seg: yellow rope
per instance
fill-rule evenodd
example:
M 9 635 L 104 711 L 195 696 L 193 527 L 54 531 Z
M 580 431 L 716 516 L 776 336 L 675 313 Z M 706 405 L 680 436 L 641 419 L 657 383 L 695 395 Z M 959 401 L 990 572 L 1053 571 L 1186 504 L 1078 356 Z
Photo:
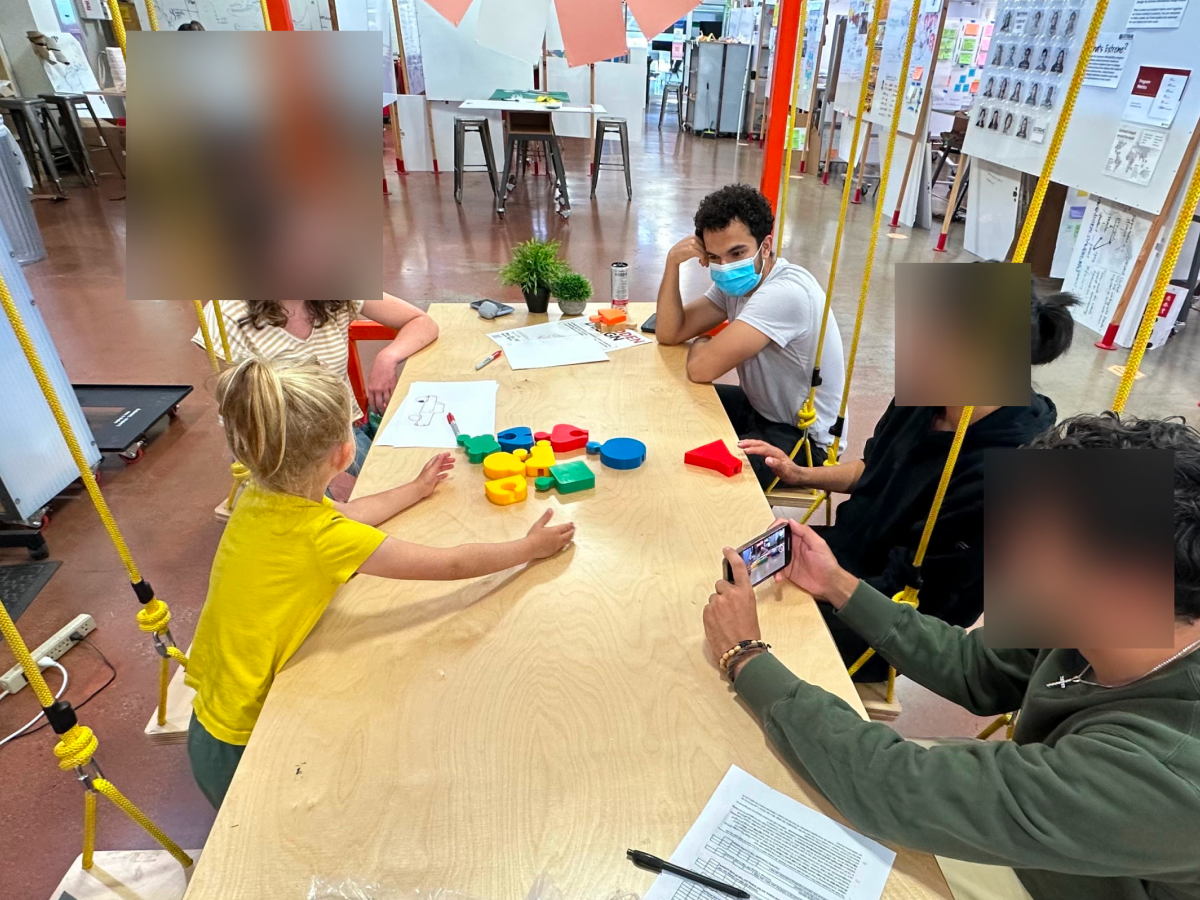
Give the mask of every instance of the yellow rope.
M 159 26 L 155 4 L 155 0 L 146 0 L 146 7 L 148 19 L 151 31 L 159 31 Z
M 1112 411 L 1118 413 L 1123 412 L 1139 368 L 1149 343 L 1154 325 L 1200 199 L 1200 162 L 1198 162 L 1192 176 L 1169 240 L 1135 338 L 1125 365 L 1125 369 L 1112 405 Z M 1185 302 L 1190 302 L 1190 298 L 1185 298 Z
M 219 372 L 220 368 L 219 362 L 208 326 L 203 311 L 202 305 L 198 299 L 193 299 L 193 303 L 199 325 L 199 330 L 203 339 L 206 353 L 214 370 Z
M 122 51 L 124 57 L 126 54 L 126 46 L 127 44 L 126 33 L 122 16 L 117 0 L 106 0 L 107 6 L 111 16 L 111 24 L 118 43 Z
M 267 0 L 260 0 L 260 8 L 263 19 L 265 31 L 272 31 L 269 12 L 267 5 Z
M 91 870 L 93 863 L 93 856 L 95 844 L 96 814 L 96 793 L 87 789 L 84 793 L 84 830 L 82 860 L 81 867 L 85 870 Z
M 1063 104 L 1060 116 L 1047 151 L 1046 157 L 1013 255 L 1013 262 L 1024 262 L 1033 233 L 1054 169 L 1077 98 L 1082 85 L 1092 50 L 1097 41 L 1109 0 L 1098 0 L 1081 46 L 1080 53 Z
M 194 861 L 110 782 L 103 778 L 97 778 L 92 781 L 95 789 L 110 800 L 148 833 L 185 868 L 190 867 Z
M 793 147 L 793 133 L 798 96 L 803 55 L 803 46 L 807 0 L 801 0 L 799 14 L 799 23 L 793 75 L 791 84 L 789 112 L 787 122 L 785 156 L 783 171 L 783 182 L 776 233 L 778 237 L 776 249 L 777 255 L 782 246 L 789 188 Z
M 1009 712 L 1001 715 L 988 725 L 977 735 L 977 739 L 982 740 L 986 740 L 993 734 L 1001 728 L 1009 724 L 1013 718 L 1013 713 Z
M 221 309 L 219 300 L 214 297 L 211 302 L 213 306 L 214 316 L 216 320 L 224 356 L 224 360 L 227 364 L 232 362 L 232 356 L 224 318 Z

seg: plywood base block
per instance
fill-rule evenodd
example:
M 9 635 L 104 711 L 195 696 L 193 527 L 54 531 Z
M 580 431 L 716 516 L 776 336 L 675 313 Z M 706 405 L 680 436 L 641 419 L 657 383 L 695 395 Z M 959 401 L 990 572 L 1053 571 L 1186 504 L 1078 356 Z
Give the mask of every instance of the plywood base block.
M 177 666 L 168 686 L 166 723 L 160 726 L 157 721 L 157 707 L 153 712 L 143 732 L 153 744 L 181 744 L 186 742 L 195 691 L 184 683 L 184 669 Z
M 766 499 L 773 506 L 801 509 L 808 509 L 821 493 L 807 488 L 796 488 L 779 485 L 766 494 Z
M 49 900 L 58 900 L 65 894 L 77 900 L 182 900 L 195 865 L 185 870 L 166 850 L 95 851 L 92 869 L 82 870 L 82 856 L 76 858 L 65 876 L 51 895 Z M 187 850 L 188 855 L 198 862 L 202 850 Z
M 860 699 L 864 706 L 870 719 L 876 721 L 892 721 L 900 715 L 902 708 L 899 702 L 888 703 L 886 699 L 887 693 L 887 682 L 877 683 L 855 683 L 855 687 Z

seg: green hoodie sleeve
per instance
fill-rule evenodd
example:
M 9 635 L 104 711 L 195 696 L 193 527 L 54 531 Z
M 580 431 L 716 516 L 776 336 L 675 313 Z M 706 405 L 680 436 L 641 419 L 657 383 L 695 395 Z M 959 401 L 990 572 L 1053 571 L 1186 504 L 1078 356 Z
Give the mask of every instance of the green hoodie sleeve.
M 1011 741 L 958 743 L 928 748 L 903 739 L 886 725 L 868 722 L 840 698 L 797 678 L 772 655 L 766 653 L 747 662 L 737 676 L 736 690 L 763 723 L 771 740 L 798 774 L 820 791 L 855 828 L 875 838 L 932 853 L 980 863 L 1084 875 L 1149 877 L 1195 871 L 1194 842 L 1178 840 L 1177 824 L 1200 816 L 1200 796 L 1195 787 L 1145 750 L 1143 737 L 1134 730 L 1109 721 L 1063 737 L 1053 746 L 1040 743 L 1018 745 Z
M 838 618 L 850 626 L 898 671 L 932 691 L 980 716 L 991 716 L 1015 710 L 1020 706 L 1037 658 L 1036 652 L 1028 650 L 993 650 L 984 646 L 982 629 L 969 632 L 922 613 L 908 605 L 895 602 L 861 580 L 858 587 L 838 614 Z

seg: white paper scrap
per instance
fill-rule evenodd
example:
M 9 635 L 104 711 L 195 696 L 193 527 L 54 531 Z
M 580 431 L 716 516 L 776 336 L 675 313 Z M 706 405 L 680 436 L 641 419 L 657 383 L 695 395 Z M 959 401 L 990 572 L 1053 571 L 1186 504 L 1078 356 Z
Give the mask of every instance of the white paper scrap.
M 374 443 L 397 447 L 455 448 L 457 443 L 447 418 L 447 413 L 452 413 L 462 434 L 470 436 L 495 433 L 497 380 L 456 382 L 414 382 L 396 412 L 376 438 Z
M 489 337 L 502 348 L 506 350 L 514 344 L 522 342 L 570 337 L 582 337 L 600 346 L 607 351 L 653 343 L 652 340 L 632 330 L 606 333 L 597 332 L 590 322 L 579 318 L 572 318 L 554 321 L 532 326 L 490 333 Z
M 603 347 L 582 337 L 560 337 L 541 340 L 516 342 L 505 347 L 504 356 L 512 370 L 517 370 L 566 366 L 584 363 L 607 362 L 608 356 Z
M 748 891 L 755 900 L 795 900 L 798 896 L 817 900 L 879 900 L 895 857 L 894 852 L 760 782 L 736 766 L 731 767 L 670 860 L 674 864 Z M 657 878 L 642 900 L 728 900 L 728 896 L 665 873 Z

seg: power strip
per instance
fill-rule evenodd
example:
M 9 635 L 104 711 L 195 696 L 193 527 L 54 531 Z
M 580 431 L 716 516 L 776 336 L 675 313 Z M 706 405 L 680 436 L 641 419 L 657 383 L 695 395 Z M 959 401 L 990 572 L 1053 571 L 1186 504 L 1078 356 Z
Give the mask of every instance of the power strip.
M 47 656 L 57 661 L 79 642 L 71 638 L 72 633 L 85 636 L 94 631 L 96 626 L 92 617 L 86 613 L 77 616 L 37 648 L 30 652 L 35 661 Z M 23 689 L 27 684 L 23 669 L 17 664 L 0 677 L 0 688 L 14 694 Z

